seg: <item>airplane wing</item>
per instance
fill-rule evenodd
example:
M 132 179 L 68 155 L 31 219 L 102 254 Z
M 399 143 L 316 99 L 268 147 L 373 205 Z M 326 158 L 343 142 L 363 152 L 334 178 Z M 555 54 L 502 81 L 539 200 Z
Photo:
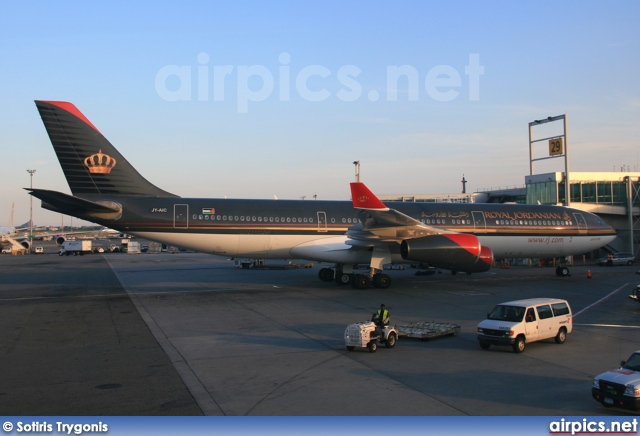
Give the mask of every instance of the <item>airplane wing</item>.
M 362 182 L 351 183 L 352 200 L 354 208 L 359 209 L 361 224 L 351 227 L 347 233 L 348 238 L 347 245 L 372 248 L 372 268 L 381 269 L 391 258 L 391 253 L 399 251 L 404 261 L 428 264 L 432 266 L 464 272 L 475 272 L 488 271 L 493 261 L 493 255 L 490 249 L 482 246 L 475 235 L 455 232 L 439 227 L 429 226 L 407 215 L 388 207 L 382 202 Z
M 455 233 L 445 229 L 429 226 L 411 217 L 396 210 L 387 207 L 362 183 L 351 183 L 352 200 L 355 209 L 360 209 L 360 217 L 362 224 L 363 235 L 358 235 L 356 231 L 352 232 L 354 240 L 367 239 L 391 241 L 395 241 L 399 244 L 403 239 L 421 237 L 440 234 L 450 234 Z M 366 233 L 372 234 L 373 238 L 366 236 Z

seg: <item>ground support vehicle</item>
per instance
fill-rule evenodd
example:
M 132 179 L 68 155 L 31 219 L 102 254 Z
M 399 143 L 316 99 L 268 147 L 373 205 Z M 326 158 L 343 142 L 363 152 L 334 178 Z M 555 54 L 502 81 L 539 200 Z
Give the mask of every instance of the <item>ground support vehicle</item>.
M 640 410 L 640 349 L 632 354 L 626 362 L 622 360 L 620 368 L 603 373 L 596 376 L 593 381 L 592 392 L 592 397 L 606 407 L 616 407 L 633 410 Z
M 629 266 L 633 264 L 635 260 L 634 254 L 629 252 L 620 252 L 597 259 L 596 261 L 597 265 L 604 266 L 626 265 Z
M 141 254 L 142 252 L 140 243 L 136 241 L 130 241 L 127 245 L 127 253 L 130 254 Z
M 479 323 L 477 327 L 479 345 L 483 349 L 489 349 L 491 345 L 500 346 L 511 346 L 514 352 L 519 353 L 523 352 L 527 343 L 553 338 L 558 345 L 564 343 L 568 334 L 572 332 L 572 313 L 568 301 L 551 298 L 533 298 L 502 303 L 494 307 L 485 320 Z
M 70 241 L 65 241 L 62 246 L 59 253 L 60 256 L 65 255 L 82 255 L 85 253 L 92 253 L 92 242 L 89 240 L 72 240 Z
M 384 344 L 388 348 L 393 348 L 397 342 L 398 334 L 395 327 L 389 325 L 382 327 L 377 326 L 374 322 L 369 321 L 365 322 L 351 324 L 346 327 L 344 334 L 345 343 L 347 350 L 352 351 L 357 347 L 366 348 L 372 353 L 377 350 L 378 343 Z
M 403 336 L 422 339 L 420 340 L 426 340 L 438 337 L 446 336 L 450 336 L 461 331 L 460 325 L 450 323 L 432 322 L 411 322 L 411 323 L 397 327 L 398 336 L 402 337 Z
M 629 295 L 629 299 L 630 298 L 640 303 L 640 285 L 637 285 L 635 289 L 633 290 L 632 294 Z

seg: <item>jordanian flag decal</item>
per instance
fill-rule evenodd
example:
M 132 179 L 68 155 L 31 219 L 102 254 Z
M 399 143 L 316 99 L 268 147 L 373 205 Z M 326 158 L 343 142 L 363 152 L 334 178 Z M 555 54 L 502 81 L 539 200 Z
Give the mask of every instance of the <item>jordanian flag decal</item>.
M 215 209 L 213 208 L 203 208 L 202 210 L 202 214 L 205 215 L 210 215 L 215 214 Z

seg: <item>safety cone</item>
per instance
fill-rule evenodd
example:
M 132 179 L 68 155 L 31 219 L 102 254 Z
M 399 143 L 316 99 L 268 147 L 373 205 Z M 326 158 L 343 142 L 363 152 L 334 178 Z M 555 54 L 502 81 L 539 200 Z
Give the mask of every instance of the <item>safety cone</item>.
M 588 270 L 587 274 L 587 278 L 590 279 L 592 278 L 592 275 L 590 270 Z

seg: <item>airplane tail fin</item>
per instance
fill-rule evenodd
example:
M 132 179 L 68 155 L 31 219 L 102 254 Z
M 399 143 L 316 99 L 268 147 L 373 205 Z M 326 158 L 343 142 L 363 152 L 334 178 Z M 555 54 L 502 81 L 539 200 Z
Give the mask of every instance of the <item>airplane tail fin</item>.
M 157 187 L 145 179 L 116 149 L 84 115 L 72 103 L 55 101 L 35 101 L 37 107 L 70 188 L 74 196 L 91 195 L 135 195 L 159 197 L 178 197 Z

